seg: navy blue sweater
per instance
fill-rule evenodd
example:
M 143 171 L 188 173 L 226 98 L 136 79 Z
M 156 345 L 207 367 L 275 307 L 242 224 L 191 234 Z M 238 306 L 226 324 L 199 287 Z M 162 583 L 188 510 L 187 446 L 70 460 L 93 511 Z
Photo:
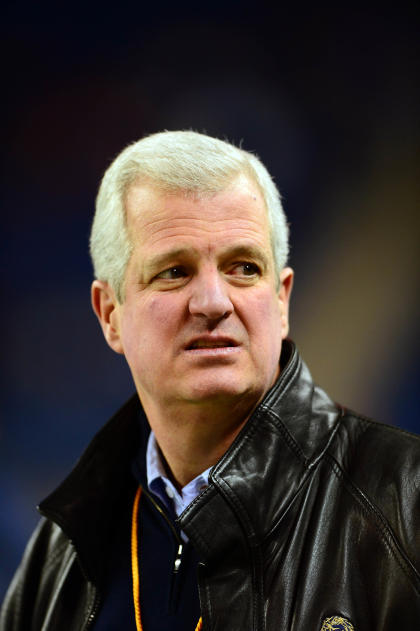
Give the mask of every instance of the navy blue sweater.
M 179 536 L 174 520 L 174 515 L 170 515 L 160 500 L 143 492 L 140 500 L 138 519 L 138 536 L 141 616 L 144 631 L 194 631 L 200 616 L 200 610 L 197 583 L 197 556 L 191 544 L 183 542 L 183 551 L 178 572 L 173 572 L 179 544 Z M 136 631 L 131 574 L 131 524 L 132 504 L 117 518 L 113 537 L 109 544 L 109 557 L 105 579 L 101 590 L 102 596 L 102 606 L 93 627 L 94 631 Z M 147 489 L 145 466 L 145 453 L 139 454 L 133 467 L 133 474 L 137 482 Z

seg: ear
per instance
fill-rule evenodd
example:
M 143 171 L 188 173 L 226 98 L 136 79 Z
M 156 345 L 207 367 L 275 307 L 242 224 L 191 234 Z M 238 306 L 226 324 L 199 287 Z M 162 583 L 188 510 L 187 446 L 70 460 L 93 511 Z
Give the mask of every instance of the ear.
M 96 280 L 92 282 L 91 291 L 91 301 L 93 309 L 99 321 L 105 338 L 109 346 L 116 352 L 122 354 L 124 353 L 121 339 L 120 322 L 120 305 L 111 286 L 105 281 Z
M 291 293 L 293 285 L 294 271 L 289 267 L 284 267 L 280 274 L 280 287 L 278 293 L 278 297 L 280 305 L 281 313 L 282 339 L 284 339 L 288 336 L 289 330 L 289 306 Z

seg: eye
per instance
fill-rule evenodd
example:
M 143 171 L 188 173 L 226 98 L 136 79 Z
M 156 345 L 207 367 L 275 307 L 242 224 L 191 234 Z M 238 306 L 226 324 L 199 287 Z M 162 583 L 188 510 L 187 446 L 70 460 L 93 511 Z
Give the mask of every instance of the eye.
M 257 275 L 260 273 L 260 268 L 255 263 L 247 262 L 241 262 L 239 263 L 235 263 L 232 267 L 230 272 L 232 275 L 249 277 Z
M 181 266 L 174 266 L 163 271 L 156 275 L 156 279 L 171 280 L 175 280 L 183 278 L 187 275 L 186 269 Z

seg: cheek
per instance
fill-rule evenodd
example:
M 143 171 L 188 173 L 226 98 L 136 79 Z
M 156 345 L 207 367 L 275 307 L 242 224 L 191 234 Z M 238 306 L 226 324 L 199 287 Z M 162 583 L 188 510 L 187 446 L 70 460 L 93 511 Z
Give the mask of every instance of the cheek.
M 282 338 L 282 314 L 279 302 L 277 298 L 271 290 L 259 296 L 255 300 L 248 302 L 247 311 L 249 316 L 247 326 L 251 344 L 255 346 L 260 353 L 266 355 L 276 355 L 280 353 L 281 342 Z
M 139 304 L 133 306 L 125 311 L 122 327 L 123 340 L 127 358 L 132 354 L 143 353 L 147 355 L 149 351 L 156 354 L 156 350 L 159 346 L 164 347 L 175 332 L 176 310 L 173 301 L 161 297 L 152 297 Z
M 277 296 L 272 294 L 274 293 L 268 290 L 255 298 L 252 302 L 252 316 L 254 324 L 258 324 L 261 329 L 263 330 L 280 328 L 281 320 L 281 308 Z M 263 325 L 265 323 L 265 328 Z

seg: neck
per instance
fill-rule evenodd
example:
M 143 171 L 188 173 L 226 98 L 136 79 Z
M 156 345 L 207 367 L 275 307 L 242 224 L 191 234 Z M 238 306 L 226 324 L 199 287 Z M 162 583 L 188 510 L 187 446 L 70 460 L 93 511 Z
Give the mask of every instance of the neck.
M 149 422 L 173 479 L 179 489 L 185 485 L 201 473 L 218 462 L 230 446 L 248 419 L 255 405 L 244 406 L 244 398 L 235 406 L 230 405 L 227 409 L 223 406 L 205 405 L 192 405 L 172 406 L 163 410 L 142 398 L 142 403 Z

